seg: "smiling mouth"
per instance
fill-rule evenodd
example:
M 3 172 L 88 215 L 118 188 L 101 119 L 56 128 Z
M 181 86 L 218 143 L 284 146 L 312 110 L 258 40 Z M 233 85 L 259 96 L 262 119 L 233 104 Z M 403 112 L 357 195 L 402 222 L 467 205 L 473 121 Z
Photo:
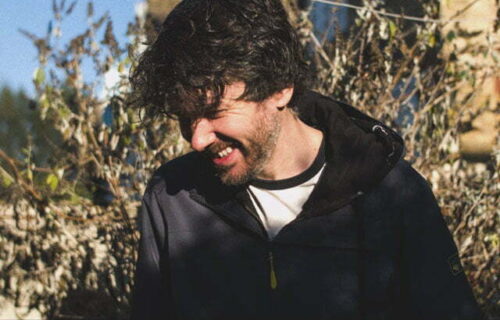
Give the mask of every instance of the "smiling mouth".
M 205 150 L 205 155 L 210 159 L 214 160 L 218 160 L 226 158 L 232 154 L 233 152 L 237 150 L 244 154 L 245 148 L 237 141 L 228 139 L 225 141 L 221 141 L 217 143 L 212 145 Z
M 229 146 L 227 147 L 221 151 L 220 150 L 217 154 L 216 152 L 216 158 L 223 158 L 227 156 L 232 152 L 233 152 L 234 148 Z

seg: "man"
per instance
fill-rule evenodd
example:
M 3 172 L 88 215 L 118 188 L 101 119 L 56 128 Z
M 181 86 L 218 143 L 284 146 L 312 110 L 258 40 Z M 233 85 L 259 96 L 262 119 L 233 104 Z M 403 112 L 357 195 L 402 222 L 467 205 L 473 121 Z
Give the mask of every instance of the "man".
M 402 139 L 386 126 L 351 107 L 305 89 L 306 68 L 300 45 L 279 0 L 185 0 L 179 4 L 167 18 L 155 43 L 145 52 L 131 78 L 139 102 L 150 116 L 163 114 L 179 119 L 183 135 L 195 151 L 162 165 L 152 178 L 145 194 L 140 220 L 141 238 L 135 285 L 133 319 L 479 319 L 479 311 L 458 259 L 457 251 L 426 181 L 402 159 L 403 149 Z

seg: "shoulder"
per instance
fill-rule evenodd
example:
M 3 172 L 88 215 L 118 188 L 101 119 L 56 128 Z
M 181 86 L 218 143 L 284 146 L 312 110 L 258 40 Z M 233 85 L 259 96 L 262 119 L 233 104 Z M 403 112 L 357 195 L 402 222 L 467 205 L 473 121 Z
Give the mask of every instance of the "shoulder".
M 165 191 L 170 194 L 175 194 L 182 190 L 189 190 L 194 187 L 198 178 L 204 167 L 204 163 L 199 153 L 195 152 L 191 152 L 169 161 L 156 170 L 149 181 L 146 190 L 146 194 L 151 193 L 159 193 Z
M 365 201 L 363 201 L 365 208 L 378 218 L 393 218 L 397 216 L 407 215 L 410 212 L 416 213 L 426 211 L 429 209 L 437 209 L 437 205 L 433 194 L 430 185 L 424 177 L 419 173 L 405 160 L 401 159 L 385 177 L 381 181 L 377 186 L 363 196 Z M 376 210 L 367 209 L 372 208 Z
M 380 183 L 381 187 L 386 188 L 398 194 L 401 197 L 407 198 L 412 197 L 417 193 L 424 192 L 431 192 L 430 185 L 424 177 L 405 160 L 401 159 Z

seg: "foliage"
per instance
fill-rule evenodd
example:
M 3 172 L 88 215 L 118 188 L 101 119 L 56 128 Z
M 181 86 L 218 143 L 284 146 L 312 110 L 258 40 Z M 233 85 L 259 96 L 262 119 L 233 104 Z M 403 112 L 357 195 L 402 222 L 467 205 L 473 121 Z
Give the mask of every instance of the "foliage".
M 2 165 L 0 169 L 3 215 L 0 225 L 1 232 L 0 239 L 0 287 L 4 296 L 15 299 L 16 305 L 39 309 L 47 318 L 55 319 L 74 316 L 124 318 L 128 313 L 137 238 L 135 227 L 135 217 L 147 178 L 153 169 L 182 151 L 179 134 L 173 134 L 174 123 L 167 121 L 151 123 L 141 126 L 138 116 L 126 108 L 127 84 L 126 73 L 140 46 L 139 20 L 129 26 L 128 34 L 135 40 L 126 47 L 120 46 L 114 36 L 112 22 L 108 16 L 95 17 L 92 2 L 87 7 L 89 27 L 64 45 L 59 40 L 61 22 L 70 17 L 73 5 L 65 6 L 65 1 L 54 1 L 54 16 L 49 33 L 40 37 L 24 31 L 38 48 L 40 65 L 33 75 L 38 99 L 36 107 L 38 116 L 60 134 L 61 140 L 47 164 L 35 161 L 32 149 L 23 161 L 18 161 L 0 150 Z M 90 80 L 85 78 L 82 70 L 84 64 L 92 64 L 97 76 Z M 106 86 L 103 79 L 114 74 L 120 75 L 113 87 Z M 76 303 L 82 295 L 88 298 L 85 304 Z
M 187 150 L 174 123 L 167 119 L 141 124 L 139 116 L 127 108 L 126 102 L 129 92 L 126 74 L 142 48 L 144 22 L 139 19 L 129 26 L 130 45 L 122 47 L 114 38 L 112 23 L 107 15 L 95 17 L 91 2 L 88 7 L 89 27 L 66 44 L 58 42 L 61 21 L 68 18 L 74 6 L 66 6 L 64 1 L 54 1 L 54 19 L 50 33 L 41 37 L 26 32 L 38 49 L 40 65 L 33 75 L 37 94 L 37 115 L 61 136 L 61 141 L 46 163 L 37 162 L 29 148 L 22 162 L 0 149 L 0 206 L 4 207 L 0 227 L 0 294 L 15 300 L 17 305 L 35 308 L 51 319 L 78 317 L 110 319 L 127 318 L 129 310 L 137 240 L 136 213 L 147 179 L 155 168 Z M 488 163 L 469 163 L 459 158 L 457 147 L 464 102 L 456 93 L 462 80 L 467 77 L 473 87 L 482 85 L 471 73 L 457 72 L 452 60 L 438 59 L 437 53 L 447 38 L 440 38 L 438 24 L 414 24 L 413 30 L 403 29 L 401 20 L 383 18 L 367 10 L 358 12 L 355 28 L 347 35 L 337 34 L 333 43 L 321 43 L 313 38 L 306 15 L 294 11 L 295 22 L 305 44 L 312 48 L 310 58 L 315 74 L 315 86 L 318 90 L 355 105 L 399 130 L 406 142 L 408 159 L 425 176 L 430 178 L 433 188 L 459 247 L 467 274 L 481 303 L 491 315 L 496 314 L 498 261 L 498 178 L 500 154 L 496 153 Z M 85 78 L 81 70 L 84 63 L 92 63 L 98 77 L 91 80 Z M 121 76 L 113 87 L 107 87 L 102 79 L 114 72 Z M 415 34 L 415 41 L 407 41 L 407 32 Z M 428 15 L 435 15 L 435 7 L 427 6 Z
M 26 159 L 28 151 L 26 148 L 32 148 L 31 153 L 38 163 L 45 163 L 56 145 L 60 142 L 56 131 L 50 129 L 51 126 L 40 119 L 40 115 L 38 110 L 34 108 L 34 102 L 30 100 L 23 90 L 14 91 L 7 86 L 0 89 L 0 113 L 2 116 L 0 119 L 0 148 L 11 157 L 19 161 Z

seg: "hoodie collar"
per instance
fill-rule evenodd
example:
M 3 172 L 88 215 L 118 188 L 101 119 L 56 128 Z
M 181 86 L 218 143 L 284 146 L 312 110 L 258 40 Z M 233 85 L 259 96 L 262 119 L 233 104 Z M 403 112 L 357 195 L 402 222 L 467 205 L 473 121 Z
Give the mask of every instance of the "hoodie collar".
M 312 91 L 307 91 L 300 98 L 297 103 L 300 119 L 307 124 L 322 131 L 324 135 L 325 146 L 326 166 L 318 183 L 303 207 L 303 211 L 299 217 L 304 218 L 325 214 L 346 205 L 359 195 L 370 190 L 380 182 L 394 166 L 401 157 L 403 152 L 403 141 L 395 132 L 380 122 L 371 118 L 352 107 Z M 210 168 L 205 166 L 198 178 L 197 190 L 191 190 L 191 196 L 196 200 L 226 213 L 233 221 L 245 224 L 252 224 L 249 216 L 234 212 L 234 206 L 227 210 L 227 203 L 236 199 L 241 202 L 245 194 L 245 186 L 231 187 L 223 185 Z M 258 227 L 252 226 L 253 231 Z
M 303 208 L 303 216 L 317 216 L 339 208 L 347 204 L 359 195 L 368 191 L 377 185 L 389 172 L 401 157 L 403 153 L 403 139 L 392 130 L 380 122 L 364 114 L 350 106 L 314 92 L 308 90 L 298 101 L 299 116 L 305 123 L 322 131 L 325 138 L 326 168 L 320 180 Z

